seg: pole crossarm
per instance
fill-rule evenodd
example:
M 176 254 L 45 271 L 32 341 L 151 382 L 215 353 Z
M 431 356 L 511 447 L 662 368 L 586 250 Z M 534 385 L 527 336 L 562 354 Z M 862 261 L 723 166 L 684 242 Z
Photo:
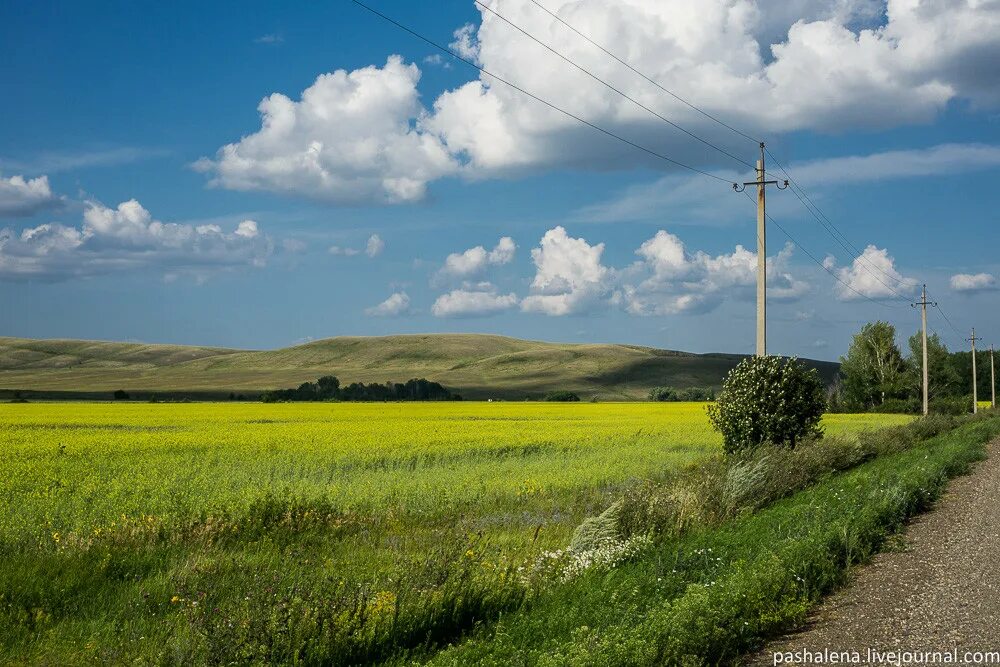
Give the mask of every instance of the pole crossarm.
M 759 181 L 753 181 L 745 182 L 741 184 L 737 183 L 731 184 L 735 192 L 744 192 L 747 186 L 755 186 L 759 187 L 769 185 L 776 185 L 778 190 L 785 190 L 789 185 L 789 180 L 780 181 L 776 180 Z

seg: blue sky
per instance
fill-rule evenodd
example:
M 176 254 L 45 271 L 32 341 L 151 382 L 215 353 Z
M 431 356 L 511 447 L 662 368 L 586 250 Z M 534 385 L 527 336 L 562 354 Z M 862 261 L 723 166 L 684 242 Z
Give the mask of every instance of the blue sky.
M 113 339 L 268 348 L 329 336 L 463 331 L 563 341 L 632 343 L 697 352 L 753 350 L 755 206 L 723 183 L 656 160 L 509 89 L 348 2 L 290 8 L 274 3 L 176 3 L 160 6 L 122 2 L 87 7 L 63 3 L 7 3 L 0 7 L 0 62 L 6 97 L 0 117 L 0 335 Z M 770 149 L 847 240 L 848 253 L 788 191 L 769 191 L 769 210 L 800 246 L 769 228 L 771 352 L 835 359 L 864 320 L 887 318 L 908 335 L 920 321 L 907 302 L 922 281 L 958 330 L 974 326 L 989 344 L 1000 329 L 997 246 L 1000 157 L 1000 9 L 971 2 L 798 1 L 776 8 L 743 0 L 692 2 L 550 0 L 540 3 L 694 105 L 767 142 Z M 686 136 L 577 70 L 472 2 L 410 3 L 372 0 L 373 6 L 541 97 L 648 148 L 728 180 L 750 180 L 742 165 Z M 685 107 L 595 49 L 528 0 L 493 0 L 494 10 L 658 113 L 749 163 L 757 158 L 754 144 Z M 963 337 L 933 311 L 931 325 L 955 348 Z

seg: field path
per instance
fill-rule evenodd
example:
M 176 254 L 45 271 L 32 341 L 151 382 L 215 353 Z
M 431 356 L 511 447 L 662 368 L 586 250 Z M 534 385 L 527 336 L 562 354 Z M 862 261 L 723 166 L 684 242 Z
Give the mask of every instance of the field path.
M 851 584 L 819 606 L 803 631 L 778 639 L 750 659 L 752 665 L 773 665 L 775 652 L 803 651 L 858 651 L 865 665 L 869 648 L 880 651 L 945 651 L 957 648 L 960 662 L 965 651 L 1000 651 L 1000 440 L 989 444 L 989 457 L 974 468 L 971 475 L 953 480 L 934 510 L 913 520 L 904 532 L 905 547 L 877 555 L 870 564 L 855 570 Z M 935 664 L 931 662 L 915 662 L 910 664 Z

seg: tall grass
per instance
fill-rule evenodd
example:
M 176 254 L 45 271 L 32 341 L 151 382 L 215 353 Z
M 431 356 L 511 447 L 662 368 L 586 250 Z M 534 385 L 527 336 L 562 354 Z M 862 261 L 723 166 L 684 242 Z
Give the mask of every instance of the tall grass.
M 594 569 L 558 587 L 520 613 L 510 615 L 466 641 L 432 655 L 411 657 L 416 661 L 439 665 L 677 665 L 730 664 L 768 637 L 801 624 L 809 608 L 823 595 L 842 583 L 850 565 L 867 559 L 908 517 L 928 507 L 952 477 L 983 456 L 985 442 L 1000 433 L 1000 418 L 990 416 L 968 422 L 954 430 L 919 441 L 947 426 L 945 421 L 927 422 L 917 427 L 888 434 L 884 440 L 874 434 L 851 455 L 829 457 L 816 451 L 794 454 L 800 461 L 819 460 L 812 470 L 831 472 L 847 461 L 868 461 L 840 474 L 820 473 L 818 483 L 756 512 L 741 511 L 731 520 L 718 519 L 726 510 L 726 478 L 739 469 L 737 487 L 759 489 L 769 473 L 758 475 L 748 467 L 769 468 L 767 455 L 725 471 L 695 473 L 691 480 L 717 479 L 718 498 L 705 503 L 717 509 L 703 512 L 715 525 L 678 527 L 678 511 L 654 516 L 650 525 L 659 535 L 648 548 L 614 569 Z M 780 482 L 770 496 L 786 495 L 790 485 Z

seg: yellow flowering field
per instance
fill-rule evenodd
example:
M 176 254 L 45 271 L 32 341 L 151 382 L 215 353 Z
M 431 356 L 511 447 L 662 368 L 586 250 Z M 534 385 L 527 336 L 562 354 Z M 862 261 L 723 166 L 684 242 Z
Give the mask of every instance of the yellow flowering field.
M 324 589 L 346 609 L 364 609 L 362 627 L 376 639 L 370 615 L 405 606 L 395 602 L 403 578 L 412 577 L 424 610 L 447 591 L 448 569 L 455 560 L 475 562 L 476 582 L 545 549 L 564 546 L 579 521 L 606 508 L 625 483 L 697 461 L 720 450 L 720 439 L 710 428 L 703 404 L 667 403 L 466 403 L 171 404 L 109 403 L 0 404 L 0 559 L 0 657 L 0 661 L 46 662 L 70 650 L 78 660 L 116 660 L 109 647 L 167 662 L 204 659 L 219 631 L 253 630 L 276 599 Z M 908 417 L 879 415 L 830 415 L 824 425 L 831 435 L 904 422 Z

